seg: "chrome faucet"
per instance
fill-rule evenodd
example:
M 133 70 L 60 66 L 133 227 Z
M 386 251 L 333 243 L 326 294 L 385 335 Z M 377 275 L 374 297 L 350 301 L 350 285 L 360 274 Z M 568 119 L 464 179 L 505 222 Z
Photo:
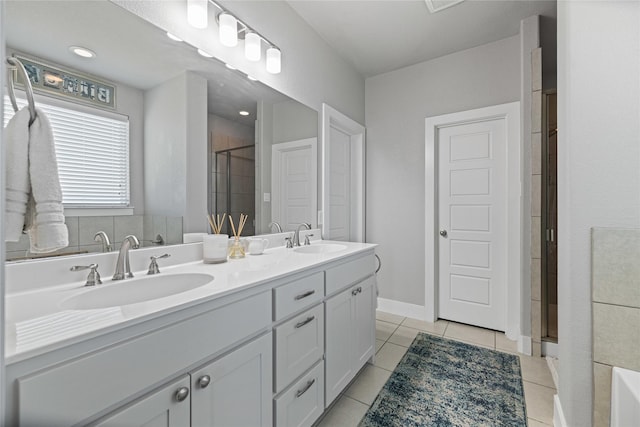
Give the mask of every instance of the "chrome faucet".
M 283 231 L 281 226 L 278 222 L 274 221 L 268 224 L 268 227 L 272 230 L 275 226 L 277 234 L 278 233 L 282 233 Z
M 309 230 L 311 229 L 311 224 L 309 223 L 301 223 L 297 228 L 294 234 L 293 239 L 293 245 L 296 246 L 300 246 L 299 234 L 302 227 L 304 227 Z
M 105 232 L 103 231 L 98 231 L 94 236 L 94 241 L 99 242 L 101 243 L 102 247 L 102 252 L 110 252 L 112 249 L 109 238 Z
M 134 276 L 133 275 L 130 268 L 129 255 L 129 251 L 131 248 L 136 249 L 140 247 L 138 239 L 133 235 L 127 235 L 124 239 L 121 245 L 115 269 L 115 273 L 111 280 L 122 280 L 128 277 L 130 278 Z

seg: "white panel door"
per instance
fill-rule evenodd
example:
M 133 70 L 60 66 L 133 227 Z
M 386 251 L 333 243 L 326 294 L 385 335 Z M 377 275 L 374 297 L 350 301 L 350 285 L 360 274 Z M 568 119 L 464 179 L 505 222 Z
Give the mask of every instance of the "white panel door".
M 350 241 L 350 222 L 351 218 L 350 205 L 350 190 L 351 184 L 350 173 L 351 175 L 350 166 L 351 162 L 350 155 L 350 136 L 341 130 L 332 127 L 330 131 L 331 139 L 331 145 L 329 167 L 329 173 L 331 182 L 331 186 L 329 190 L 329 209 L 330 219 L 329 240 Z
M 439 216 L 439 317 L 450 320 L 503 331 L 506 325 L 507 232 L 506 131 L 505 119 L 501 118 L 440 128 L 437 138 L 439 179 L 438 186 Z
M 277 221 L 286 230 L 295 230 L 300 223 L 307 222 L 316 227 L 317 207 L 317 138 L 311 138 L 303 140 L 274 144 L 272 150 L 272 221 Z

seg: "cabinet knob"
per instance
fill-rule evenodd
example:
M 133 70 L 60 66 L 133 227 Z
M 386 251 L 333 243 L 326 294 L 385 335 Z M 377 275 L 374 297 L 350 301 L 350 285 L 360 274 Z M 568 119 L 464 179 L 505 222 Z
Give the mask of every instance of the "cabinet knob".
M 186 387 L 182 387 L 178 389 L 175 394 L 175 398 L 178 402 L 182 402 L 183 401 L 188 397 L 189 393 L 189 389 Z
M 210 384 L 211 379 L 209 375 L 205 375 L 198 379 L 198 383 L 199 387 L 204 389 L 205 388 Z

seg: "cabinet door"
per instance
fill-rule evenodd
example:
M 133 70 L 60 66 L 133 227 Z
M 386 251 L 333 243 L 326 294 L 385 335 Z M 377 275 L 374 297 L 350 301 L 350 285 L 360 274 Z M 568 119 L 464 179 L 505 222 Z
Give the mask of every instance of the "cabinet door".
M 132 427 L 136 426 L 155 427 L 190 427 L 190 380 L 188 374 L 180 379 L 137 401 L 112 415 L 110 415 L 93 425 L 104 427 Z
M 326 323 L 325 332 L 326 336 L 325 343 L 325 407 L 328 407 L 355 375 L 353 359 L 354 349 L 352 320 L 353 318 L 352 289 L 348 289 L 325 301 L 325 315 Z
M 363 281 L 355 287 L 357 293 L 353 296 L 354 310 L 354 319 L 353 326 L 355 330 L 355 347 L 354 362 L 356 365 L 354 369 L 357 371 L 373 356 L 375 349 L 375 276 Z
M 272 334 L 269 333 L 216 360 L 191 374 L 192 388 L 192 426 L 225 427 L 272 426 Z

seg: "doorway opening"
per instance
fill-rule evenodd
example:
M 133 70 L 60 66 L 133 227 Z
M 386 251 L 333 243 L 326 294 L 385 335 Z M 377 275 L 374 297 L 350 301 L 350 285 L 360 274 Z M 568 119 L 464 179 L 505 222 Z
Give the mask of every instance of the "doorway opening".
M 557 95 L 556 90 L 543 92 L 543 130 L 542 153 L 542 224 L 544 248 L 542 256 L 542 341 L 558 343 L 558 325 L 557 252 L 558 245 L 557 240 L 558 233 L 557 226 L 557 142 Z

